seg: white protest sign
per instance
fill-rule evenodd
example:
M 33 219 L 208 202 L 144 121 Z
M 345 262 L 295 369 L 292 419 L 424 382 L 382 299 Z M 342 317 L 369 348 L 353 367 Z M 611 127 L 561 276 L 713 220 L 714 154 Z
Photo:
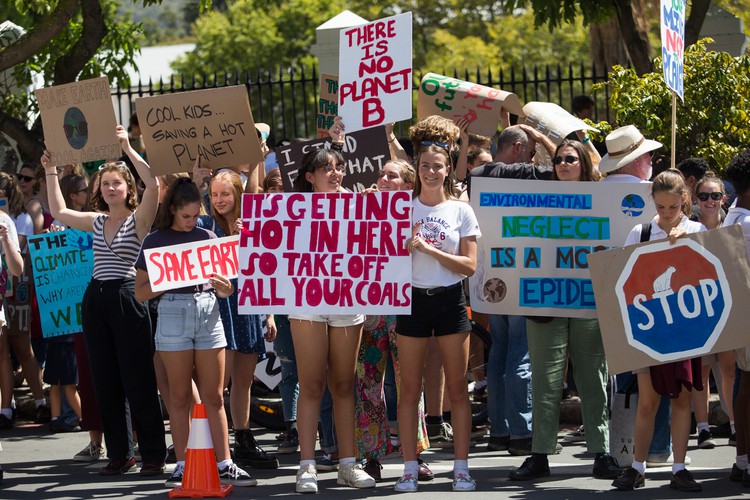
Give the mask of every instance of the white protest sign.
M 412 16 L 410 12 L 374 21 L 363 25 L 340 30 L 338 110 L 348 133 L 380 125 L 410 119 L 412 114 Z
M 153 291 L 163 291 L 206 283 L 214 273 L 231 279 L 237 277 L 238 262 L 237 258 L 239 241 L 238 235 L 150 249 L 144 251 L 148 275 Z
M 650 194 L 650 184 L 635 184 L 516 180 L 477 177 L 472 179 L 472 205 L 484 234 L 478 244 L 478 269 L 470 279 L 472 309 L 482 313 L 565 317 L 596 318 L 596 307 L 588 266 L 588 254 L 622 245 L 633 226 L 651 220 L 655 212 Z
M 557 145 L 570 134 L 577 131 L 590 130 L 598 130 L 590 126 L 555 103 L 543 102 L 529 102 L 523 107 L 523 111 L 526 116 L 521 121 L 532 127 L 548 137 Z
M 411 256 L 405 248 L 405 241 L 412 236 L 411 213 L 411 190 L 362 194 L 342 192 L 320 193 L 244 194 L 242 208 L 243 229 L 240 236 L 238 309 L 241 314 L 409 314 L 411 310 Z
M 662 61 L 664 79 L 670 89 L 677 93 L 684 102 L 683 84 L 684 68 L 685 25 L 686 11 L 686 0 L 661 0 L 660 7 L 661 21 Z

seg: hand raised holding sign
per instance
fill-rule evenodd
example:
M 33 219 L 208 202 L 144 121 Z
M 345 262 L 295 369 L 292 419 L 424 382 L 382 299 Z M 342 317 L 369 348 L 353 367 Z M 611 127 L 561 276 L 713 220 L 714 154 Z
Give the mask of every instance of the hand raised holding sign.
M 195 160 L 192 173 L 193 182 L 200 188 L 202 193 L 207 187 L 208 183 L 213 175 L 213 171 L 210 169 L 201 167 L 201 160 L 199 155 Z
M 342 119 L 339 115 L 334 118 L 334 123 L 329 130 L 329 134 L 331 137 L 333 142 L 338 143 L 343 143 L 345 136 L 345 127 Z
M 213 274 L 209 280 L 209 284 L 215 289 L 217 296 L 221 298 L 225 298 L 229 296 L 234 292 L 234 288 L 230 280 L 218 274 Z

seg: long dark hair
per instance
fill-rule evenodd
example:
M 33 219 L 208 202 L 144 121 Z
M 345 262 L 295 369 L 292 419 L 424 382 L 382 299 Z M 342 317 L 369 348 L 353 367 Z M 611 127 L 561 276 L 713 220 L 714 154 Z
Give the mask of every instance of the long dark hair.
M 306 178 L 306 173 L 314 173 L 320 168 L 324 167 L 332 158 L 338 164 L 345 164 L 345 161 L 341 153 L 332 149 L 320 148 L 309 151 L 302 159 L 302 165 L 293 184 L 293 191 L 298 192 L 313 192 L 313 186 Z
M 156 218 L 155 225 L 156 229 L 163 230 L 171 227 L 174 219 L 174 215 L 173 210 L 178 210 L 191 203 L 196 203 L 201 207 L 202 200 L 200 191 L 190 178 L 180 177 L 170 186 L 160 207 Z
M 22 194 L 20 191 L 16 177 L 5 172 L 0 172 L 0 190 L 5 191 L 5 196 L 8 202 L 8 211 L 11 217 L 18 217 L 21 213 L 25 212 L 25 205 Z
M 593 165 L 590 158 L 583 145 L 580 141 L 564 139 L 556 149 L 552 159 L 558 156 L 559 151 L 566 147 L 570 147 L 575 150 L 578 156 L 581 169 L 580 172 L 579 182 L 588 182 L 597 180 L 594 175 Z M 553 167 L 553 180 L 559 180 L 557 173 L 557 169 Z

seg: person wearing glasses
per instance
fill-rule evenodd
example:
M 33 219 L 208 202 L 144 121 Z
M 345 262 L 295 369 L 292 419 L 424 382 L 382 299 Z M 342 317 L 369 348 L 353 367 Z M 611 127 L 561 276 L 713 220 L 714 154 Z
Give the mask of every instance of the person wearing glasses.
M 531 384 L 532 390 L 532 454 L 521 466 L 510 473 L 510 480 L 524 481 L 549 476 L 548 455 L 556 453 L 560 403 L 567 360 L 569 354 L 582 403 L 583 422 L 588 451 L 595 454 L 592 475 L 599 479 L 615 479 L 620 475 L 621 469 L 615 459 L 609 454 L 609 436 L 606 389 L 608 378 L 607 365 L 598 320 L 561 317 L 527 317 L 526 325 L 531 363 L 534 373 Z M 553 180 L 568 182 L 595 182 L 596 173 L 582 142 L 563 140 L 553 155 Z
M 709 378 L 712 365 L 717 361 L 721 374 L 721 385 L 720 392 L 721 398 L 726 404 L 731 431 L 728 444 L 733 445 L 735 440 L 735 419 L 732 405 L 735 380 L 735 356 L 733 350 L 712 355 L 704 356 L 702 369 L 703 391 L 693 390 L 692 395 L 692 400 L 697 426 L 698 435 L 697 442 L 699 448 L 709 449 L 715 447 L 716 443 L 710 431 L 708 420 L 709 396 Z M 691 220 L 702 223 L 708 230 L 721 227 L 726 215 L 722 208 L 722 203 L 725 197 L 725 190 L 724 183 L 715 173 L 708 171 L 696 183 L 694 193 L 699 209 L 698 214 L 691 214 Z
M 315 456 L 315 444 L 321 400 L 327 384 L 333 399 L 337 444 L 340 455 L 337 484 L 357 488 L 375 488 L 375 480 L 358 465 L 354 456 L 355 450 L 355 392 L 354 388 L 357 358 L 365 318 L 364 314 L 328 315 L 288 314 L 291 329 L 299 379 L 299 393 L 297 415 L 297 424 L 300 447 L 300 467 L 297 473 L 296 493 L 317 493 L 318 489 Z M 330 149 L 315 149 L 305 155 L 293 187 L 295 192 L 335 193 L 342 190 L 342 182 L 346 169 L 346 164 L 343 154 L 344 124 L 338 119 L 329 131 L 333 141 Z

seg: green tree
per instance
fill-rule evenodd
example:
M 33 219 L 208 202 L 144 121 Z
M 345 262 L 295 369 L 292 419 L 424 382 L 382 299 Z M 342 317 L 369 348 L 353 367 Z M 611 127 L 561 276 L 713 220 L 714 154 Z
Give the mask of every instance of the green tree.
M 691 157 L 704 157 L 717 172 L 722 172 L 732 157 L 750 146 L 750 55 L 734 58 L 725 53 L 708 50 L 709 39 L 704 39 L 687 48 L 685 53 L 684 78 L 684 104 L 678 99 L 677 116 L 676 161 Z M 639 77 L 634 70 L 616 66 L 611 73 L 609 81 L 595 86 L 595 90 L 603 90 L 605 86 L 610 90 L 610 107 L 614 111 L 616 124 L 634 124 L 647 137 L 658 140 L 665 145 L 659 152 L 668 158 L 671 154 L 671 93 L 664 82 L 661 67 L 661 58 L 655 60 L 656 71 Z

